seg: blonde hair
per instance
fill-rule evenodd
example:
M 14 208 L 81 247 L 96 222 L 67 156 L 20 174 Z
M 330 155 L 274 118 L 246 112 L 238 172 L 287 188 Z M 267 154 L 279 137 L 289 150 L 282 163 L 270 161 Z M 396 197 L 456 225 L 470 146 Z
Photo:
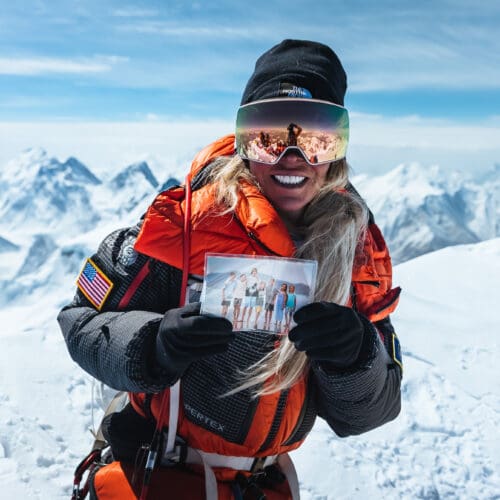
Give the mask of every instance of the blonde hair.
M 325 183 L 315 197 L 307 206 L 298 229 L 303 237 L 303 242 L 296 250 L 294 257 L 318 261 L 317 281 L 314 296 L 316 301 L 326 301 L 345 304 L 350 294 L 352 270 L 357 247 L 362 238 L 367 220 L 367 208 L 359 197 L 346 191 L 349 167 L 345 159 L 334 162 L 330 165 Z M 247 369 L 241 372 L 242 383 L 226 395 L 229 395 L 248 388 L 254 388 L 255 396 L 273 393 L 290 387 L 304 376 L 308 368 L 307 354 L 296 350 L 292 342 L 284 335 L 279 346 Z M 217 205 L 226 213 L 233 212 L 238 204 L 242 181 L 259 186 L 256 180 L 243 160 L 237 155 L 233 157 L 220 157 L 213 162 L 207 174 L 209 182 L 215 182 Z

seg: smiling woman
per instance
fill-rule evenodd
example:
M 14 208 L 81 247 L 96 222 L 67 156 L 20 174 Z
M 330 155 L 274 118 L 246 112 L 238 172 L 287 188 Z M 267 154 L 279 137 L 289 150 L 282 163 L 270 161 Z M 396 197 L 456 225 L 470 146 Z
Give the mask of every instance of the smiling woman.
M 339 436 L 360 434 L 394 419 L 399 414 L 402 368 L 399 345 L 389 315 L 397 306 L 400 289 L 392 288 L 391 261 L 382 236 L 361 199 L 349 182 L 346 158 L 348 122 L 344 101 L 347 77 L 337 56 L 328 46 L 315 42 L 287 39 L 261 56 L 243 94 L 236 133 L 215 141 L 196 156 L 184 184 L 160 193 L 136 227 L 118 230 L 107 237 L 79 274 L 77 295 L 58 317 L 71 356 L 83 369 L 115 389 L 129 391 L 130 405 L 104 419 L 103 430 L 111 449 L 104 462 L 95 449 L 81 467 L 92 464 L 91 489 L 94 499 L 215 499 L 268 498 L 272 500 L 298 499 L 299 483 L 288 452 L 300 446 L 320 415 Z M 318 262 L 318 277 L 313 302 L 295 310 L 295 282 L 269 289 L 268 320 L 287 327 L 273 338 L 256 329 L 245 329 L 255 297 L 248 289 L 259 282 L 257 268 L 239 279 L 241 287 L 234 291 L 232 308 L 242 311 L 236 335 L 228 318 L 201 314 L 198 300 L 207 253 L 309 259 Z M 268 123 L 244 121 L 249 110 L 271 118 Z M 296 325 L 288 331 L 292 316 Z

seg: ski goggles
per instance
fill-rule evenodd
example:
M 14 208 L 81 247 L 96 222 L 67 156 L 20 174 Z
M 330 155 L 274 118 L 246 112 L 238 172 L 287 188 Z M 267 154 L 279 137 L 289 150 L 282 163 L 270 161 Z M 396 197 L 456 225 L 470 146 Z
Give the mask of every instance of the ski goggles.
M 286 152 L 293 150 L 299 151 L 310 165 L 323 164 L 345 158 L 349 134 L 349 121 L 347 108 L 324 101 L 309 99 L 283 98 L 258 101 L 241 106 L 237 112 L 235 146 L 237 154 L 244 159 L 267 164 L 277 164 Z

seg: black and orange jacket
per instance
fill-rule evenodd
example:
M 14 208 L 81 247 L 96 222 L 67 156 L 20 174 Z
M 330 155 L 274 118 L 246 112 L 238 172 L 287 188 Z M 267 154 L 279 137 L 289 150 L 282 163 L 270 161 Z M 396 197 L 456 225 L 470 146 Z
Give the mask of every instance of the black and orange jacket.
M 190 446 L 209 452 L 241 456 L 264 456 L 277 454 L 298 447 L 312 427 L 317 415 L 323 417 L 338 435 L 343 436 L 365 432 L 396 417 L 400 409 L 400 368 L 392 359 L 388 340 L 394 332 L 388 316 L 396 306 L 399 289 L 392 289 L 390 258 L 381 234 L 375 224 L 370 224 L 365 243 L 363 264 L 356 267 L 353 275 L 351 305 L 368 318 L 367 322 L 372 333 L 364 362 L 344 372 L 326 373 L 316 366 L 312 367 L 307 377 L 290 388 L 275 394 L 254 398 L 246 391 L 220 398 L 237 383 L 236 374 L 258 360 L 274 347 L 273 340 L 256 332 L 239 332 L 227 352 L 192 363 L 182 378 L 182 403 L 178 431 Z M 137 412 L 157 417 L 159 409 L 159 393 L 170 383 L 154 363 L 154 346 L 159 323 L 165 310 L 178 306 L 181 278 L 185 189 L 178 187 L 161 193 L 152 204 L 143 222 L 134 227 L 116 231 L 106 238 L 92 259 L 115 285 L 101 311 L 96 311 L 79 291 L 73 302 L 62 310 L 58 318 L 71 356 L 86 371 L 109 386 L 134 393 L 132 403 Z M 223 216 L 213 214 L 213 186 L 205 184 L 192 192 L 190 273 L 202 276 L 205 252 L 292 256 L 294 246 L 280 218 L 264 196 L 253 186 L 245 184 L 236 213 Z M 199 172 L 216 156 L 232 154 L 233 138 L 229 136 L 204 149 L 192 164 L 191 181 L 196 184 Z M 130 244 L 135 245 L 135 254 L 130 258 Z

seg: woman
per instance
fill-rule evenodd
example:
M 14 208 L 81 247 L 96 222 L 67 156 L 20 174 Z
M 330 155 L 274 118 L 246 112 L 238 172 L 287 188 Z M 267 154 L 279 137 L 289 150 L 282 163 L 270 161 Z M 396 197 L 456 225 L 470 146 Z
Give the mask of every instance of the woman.
M 257 329 L 260 315 L 265 303 L 266 293 L 266 282 L 262 280 L 259 284 L 256 304 L 255 311 L 255 316 L 254 329 Z
M 285 329 L 287 333 L 288 333 L 293 315 L 295 312 L 297 303 L 296 302 L 295 285 L 290 285 L 289 287 L 286 304 L 285 309 L 285 314 L 286 320 Z
M 249 327 L 251 323 L 250 322 L 251 316 L 255 308 L 258 295 L 258 287 L 259 279 L 258 272 L 257 268 L 252 268 L 250 274 L 247 279 L 245 296 L 244 301 L 244 306 L 243 310 L 242 319 L 245 322 L 245 317 L 247 322 L 243 324 Z
M 281 333 L 282 329 L 281 328 L 285 309 L 288 297 L 287 291 L 288 287 L 287 283 L 283 283 L 280 287 L 278 293 L 276 297 L 275 308 L 275 333 Z
M 278 292 L 275 286 L 275 278 L 270 278 L 268 283 L 266 287 L 265 304 L 265 319 L 264 330 L 271 330 L 271 322 L 274 310 L 274 305 L 276 296 Z
M 241 274 L 238 280 L 234 291 L 233 298 L 234 302 L 233 304 L 234 308 L 233 313 L 233 326 L 236 330 L 240 327 L 243 322 L 243 316 L 241 322 L 239 318 L 240 318 L 241 305 L 242 305 L 247 287 L 247 279 L 246 274 Z
M 221 316 L 226 317 L 230 305 L 233 299 L 233 295 L 237 284 L 236 277 L 236 272 L 230 272 L 229 277 L 225 281 L 221 292 L 222 296 L 221 305 L 222 306 L 221 311 Z
M 329 47 L 313 42 L 286 40 L 261 56 L 244 92 L 237 119 L 236 148 L 234 135 L 222 138 L 203 150 L 195 159 L 185 185 L 159 194 L 138 226 L 110 234 L 87 265 L 86 279 L 92 281 L 99 277 L 104 291 L 97 296 L 80 275 L 78 292 L 72 304 L 63 309 L 58 318 L 71 355 L 89 373 L 116 389 L 130 391 L 130 405 L 110 418 L 105 429 L 115 460 L 95 473 L 92 487 L 99 498 L 145 498 L 259 498 L 264 492 L 269 499 L 298 498 L 298 485 L 287 452 L 300 446 L 319 414 L 339 437 L 363 433 L 396 417 L 400 409 L 401 361 L 389 315 L 395 308 L 400 290 L 391 288 L 391 262 L 382 236 L 348 182 L 348 169 L 345 157 L 348 121 L 343 102 L 347 80 L 339 59 Z M 281 340 L 252 331 L 233 332 L 228 319 L 200 314 L 199 304 L 183 305 L 182 295 L 189 283 L 201 280 L 206 252 L 292 257 L 317 260 L 319 269 L 314 301 L 294 313 L 295 327 Z M 287 148 L 277 157 L 250 146 L 261 131 L 285 130 L 292 121 L 302 124 L 296 146 Z M 310 164 L 308 145 L 318 134 L 331 145 Z M 145 445 L 151 449 L 144 475 L 138 466 Z M 134 238 L 134 259 L 119 258 Z

